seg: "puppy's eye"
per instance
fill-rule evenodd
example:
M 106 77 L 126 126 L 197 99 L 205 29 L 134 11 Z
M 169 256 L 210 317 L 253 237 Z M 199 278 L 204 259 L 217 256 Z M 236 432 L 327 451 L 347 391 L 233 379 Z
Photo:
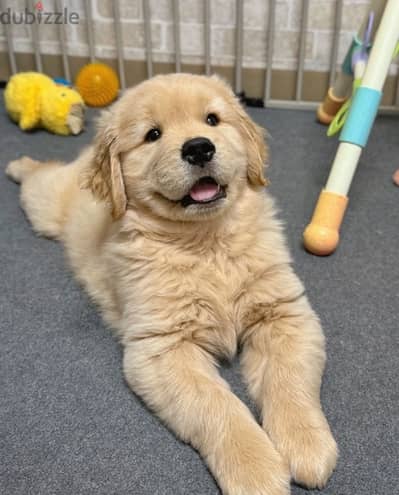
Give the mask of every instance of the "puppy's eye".
M 206 119 L 206 123 L 211 126 L 217 126 L 218 122 L 219 124 L 219 119 L 217 115 L 213 113 L 209 113 L 211 114 L 208 114 Z
M 161 137 L 162 134 L 160 129 L 156 128 L 154 128 L 147 132 L 147 133 L 145 137 L 145 141 L 149 142 L 153 142 L 157 140 Z

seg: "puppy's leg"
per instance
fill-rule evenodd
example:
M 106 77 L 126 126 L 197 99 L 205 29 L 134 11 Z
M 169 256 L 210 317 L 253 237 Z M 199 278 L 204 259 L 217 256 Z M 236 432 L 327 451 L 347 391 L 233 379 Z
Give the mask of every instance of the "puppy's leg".
M 227 384 L 220 376 L 211 357 L 199 347 L 189 341 L 180 341 L 162 349 L 157 349 L 157 341 L 169 337 L 157 337 L 144 339 L 126 345 L 124 357 L 124 371 L 127 382 L 180 438 L 189 443 L 201 453 L 225 495 L 287 495 L 289 491 L 289 472 L 267 435 L 256 422 L 247 408 L 230 390 Z
M 325 361 L 324 338 L 319 322 L 302 291 L 302 285 L 287 265 L 283 271 L 272 276 L 255 288 L 249 296 L 253 301 L 252 307 L 247 306 L 247 328 L 243 336 L 242 366 L 244 375 L 248 383 L 250 392 L 257 402 L 262 412 L 263 426 L 279 451 L 289 463 L 291 473 L 295 481 L 308 487 L 324 487 L 336 464 L 337 456 L 337 448 L 326 419 L 322 411 L 319 398 L 322 373 Z M 285 288 L 288 295 L 280 299 L 270 292 L 272 288 Z
M 66 208 L 67 193 L 73 172 L 69 167 L 62 167 L 62 162 L 42 162 L 34 160 L 28 157 L 23 158 L 10 162 L 6 169 L 6 174 L 14 181 L 21 184 L 21 205 L 29 219 L 35 231 L 42 235 L 54 238 L 59 238 L 61 234 Z
M 11 179 L 17 183 L 22 183 L 25 178 L 35 171 L 42 167 L 42 162 L 34 160 L 29 157 L 25 156 L 21 158 L 10 162 L 7 166 L 5 170 L 6 175 Z

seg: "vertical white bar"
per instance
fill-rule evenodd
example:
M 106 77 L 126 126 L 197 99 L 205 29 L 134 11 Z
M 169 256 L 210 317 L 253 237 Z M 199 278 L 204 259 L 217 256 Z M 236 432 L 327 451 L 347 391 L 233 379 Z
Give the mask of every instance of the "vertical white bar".
M 269 101 L 271 97 L 272 72 L 273 64 L 274 37 L 275 29 L 275 20 L 276 4 L 276 0 L 269 0 L 268 18 L 268 22 L 267 47 L 266 75 L 265 79 L 264 100 L 265 107 Z
M 59 24 L 59 39 L 60 43 L 63 67 L 64 78 L 69 81 L 71 80 L 69 61 L 67 52 L 66 31 L 66 24 Z M 59 12 L 63 12 L 63 0 L 56 0 L 56 10 Z
M 35 59 L 36 71 L 43 72 L 42 60 L 40 50 L 40 44 L 38 30 L 38 26 L 35 20 L 30 26 Z M 27 9 L 33 12 L 36 12 L 34 5 L 34 0 L 27 0 L 25 5 Z
M 88 39 L 89 51 L 89 56 L 92 64 L 95 60 L 95 52 L 94 39 L 93 20 L 91 0 L 85 0 L 84 7 L 85 5 L 86 23 L 87 35 Z
M 236 42 L 235 79 L 235 90 L 236 94 L 242 93 L 242 69 L 243 47 L 243 0 L 236 0 Z
M 334 30 L 333 34 L 331 55 L 330 68 L 329 83 L 329 87 L 332 87 L 336 77 L 337 57 L 338 59 L 339 42 L 342 20 L 343 0 L 336 0 L 335 13 Z
M 4 24 L 7 45 L 7 49 L 11 74 L 15 74 L 17 71 L 17 67 L 15 55 L 13 38 L 12 33 L 12 25 Z M 6 4 L 4 0 L 2 0 L 0 4 L 2 12 L 6 10 Z
M 144 28 L 144 36 L 146 57 L 147 71 L 147 77 L 150 78 L 153 76 L 153 70 L 152 49 L 151 26 L 151 13 L 150 9 L 149 0 L 143 0 L 142 4 L 143 6 Z
M 309 5 L 309 0 L 302 0 L 302 6 L 301 25 L 300 38 L 299 55 L 297 71 L 296 90 L 296 101 L 300 101 L 302 99 L 303 77 L 305 54 L 306 56 L 306 42 L 307 28 Z
M 394 102 L 394 105 L 398 107 L 398 111 L 399 109 L 399 66 L 397 69 L 398 74 L 397 72 L 396 90 L 396 94 Z
M 174 32 L 175 54 L 175 72 L 181 72 L 181 55 L 180 32 L 180 19 L 179 4 L 179 0 L 173 0 L 172 7 L 173 5 L 173 10 Z
M 384 84 L 388 74 L 389 68 L 392 62 L 392 58 L 396 44 L 399 38 L 399 0 L 387 0 L 383 15 L 377 30 L 370 55 L 363 78 L 361 85 L 370 88 L 378 90 L 382 90 Z
M 116 44 L 117 52 L 118 64 L 118 68 L 121 90 L 123 91 L 126 87 L 125 69 L 124 65 L 123 48 L 122 36 L 120 11 L 119 0 L 115 0 L 112 2 L 113 8 L 113 12 L 115 27 Z
M 205 62 L 205 71 L 206 75 L 211 75 L 211 14 L 210 7 L 211 9 L 210 0 L 205 0 L 204 7 L 204 32 Z

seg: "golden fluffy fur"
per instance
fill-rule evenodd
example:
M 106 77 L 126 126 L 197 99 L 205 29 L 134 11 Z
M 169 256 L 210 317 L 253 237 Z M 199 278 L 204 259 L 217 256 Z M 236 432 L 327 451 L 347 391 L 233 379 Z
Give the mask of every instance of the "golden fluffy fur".
M 247 115 L 225 83 L 217 78 L 181 74 L 155 77 L 130 90 L 102 117 L 94 144 L 68 166 L 56 162 L 40 163 L 26 157 L 8 164 L 8 176 L 21 183 L 21 203 L 36 232 L 62 241 L 74 272 L 101 309 L 104 319 L 116 330 L 124 346 L 124 374 L 131 388 L 183 440 L 199 450 L 225 495 L 288 495 L 290 478 L 308 487 L 323 487 L 336 464 L 337 448 L 320 405 L 319 394 L 325 359 L 324 338 L 319 322 L 304 293 L 303 287 L 291 268 L 291 262 L 271 198 L 265 193 L 263 169 L 267 154 L 262 131 Z M 242 373 L 261 413 L 261 426 L 218 374 L 216 358 L 233 358 L 240 345 Z M 211 203 L 183 206 L 180 200 L 189 193 L 195 182 L 207 175 L 224 187 L 227 196 Z M 209 138 L 217 149 L 212 161 L 203 166 L 192 166 L 181 158 L 182 143 L 197 136 Z M 153 127 L 161 129 L 162 137 L 152 142 L 144 138 Z M 217 125 L 209 125 L 208 114 L 218 115 Z

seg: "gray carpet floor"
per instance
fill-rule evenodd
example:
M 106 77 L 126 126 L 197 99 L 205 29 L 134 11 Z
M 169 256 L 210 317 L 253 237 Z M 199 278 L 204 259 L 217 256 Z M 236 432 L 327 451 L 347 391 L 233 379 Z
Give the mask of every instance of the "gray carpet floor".
M 41 159 L 72 159 L 93 136 L 92 113 L 85 133 L 78 137 L 55 137 L 43 131 L 25 134 L 8 120 L 2 105 L 0 111 L 0 436 L 0 493 L 6 495 L 86 495 L 171 495 L 184 494 L 215 495 L 219 492 L 211 476 L 195 451 L 178 441 L 128 389 L 121 374 L 121 349 L 67 269 L 60 244 L 34 236 L 18 204 L 18 187 L 7 180 L 2 171 L 9 160 L 26 154 Z M 301 235 L 311 213 L 316 198 L 325 181 L 337 142 L 325 138 L 325 129 L 315 123 L 313 112 L 250 109 L 254 119 L 269 129 L 272 157 L 271 190 L 277 198 L 297 270 L 307 287 L 309 296 L 323 323 L 328 343 L 328 363 L 322 387 L 322 403 L 340 447 L 339 464 L 328 485 L 321 493 L 333 495 L 393 495 L 399 493 L 399 404 L 398 389 L 399 351 L 399 190 L 391 182 L 391 174 L 399 165 L 399 119 L 392 117 L 379 117 L 353 183 L 339 250 L 331 257 L 319 258 L 306 254 L 301 245 Z M 236 362 L 221 370 L 240 398 L 249 403 Z M 292 494 L 303 495 L 308 491 L 293 485 Z

